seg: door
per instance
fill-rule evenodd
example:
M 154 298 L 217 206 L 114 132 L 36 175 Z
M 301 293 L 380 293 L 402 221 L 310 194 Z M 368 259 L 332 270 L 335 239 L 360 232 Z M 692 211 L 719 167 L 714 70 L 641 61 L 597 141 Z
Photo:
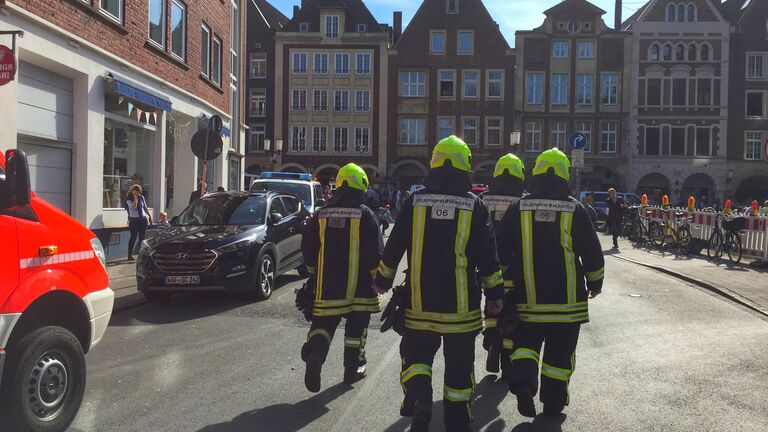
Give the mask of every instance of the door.
M 302 226 L 304 222 L 302 218 L 301 208 L 299 202 L 294 197 L 286 196 L 282 196 L 283 205 L 288 215 L 285 222 L 288 226 L 287 230 L 286 247 L 286 254 L 285 262 L 286 266 L 290 265 L 291 268 L 297 267 L 302 263 L 301 246 L 301 240 L 303 231 Z
M 66 213 L 71 214 L 71 206 L 72 152 L 69 148 L 30 142 L 19 141 L 18 148 L 26 153 L 29 164 L 30 179 L 31 189 L 39 196 L 57 207 Z
M 276 197 L 271 202 L 269 207 L 267 224 L 268 226 L 268 239 L 274 243 L 276 249 L 278 272 L 282 272 L 283 267 L 285 264 L 285 258 L 289 251 L 288 242 L 288 230 L 289 224 L 287 224 L 286 211 L 280 198 Z M 278 221 L 272 220 L 274 214 L 280 214 L 282 218 Z
M 3 276 L 0 279 L 0 305 L 4 304 L 7 299 L 16 288 L 19 282 L 19 265 L 17 225 L 14 218 L 6 215 L 0 214 L 0 233 L 2 233 L 2 247 L 0 247 L 0 272 Z M 0 173 L 2 173 L 2 168 L 0 168 Z

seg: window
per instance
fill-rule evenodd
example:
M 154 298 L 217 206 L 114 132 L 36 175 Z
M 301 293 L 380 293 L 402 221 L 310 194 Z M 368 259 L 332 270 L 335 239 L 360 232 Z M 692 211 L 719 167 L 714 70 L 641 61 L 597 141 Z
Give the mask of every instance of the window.
M 339 22 L 340 16 L 330 15 L 325 17 L 325 38 L 334 38 L 334 39 L 339 37 Z
M 683 106 L 687 105 L 687 79 L 672 79 L 672 105 L 677 106 Z
M 201 72 L 204 76 L 209 77 L 211 72 L 211 36 L 210 29 L 203 23 L 201 30 Z
M 647 79 L 647 91 L 646 104 L 649 106 L 661 106 L 662 79 Z
M 166 0 L 149 0 L 149 39 L 164 48 L 165 47 L 166 25 Z
M 248 90 L 250 94 L 250 99 L 249 112 L 251 117 L 266 117 L 266 89 L 260 88 L 252 88 Z
M 472 146 L 477 146 L 477 136 L 478 118 L 462 118 L 462 138 L 467 145 Z
M 527 78 L 526 98 L 527 104 L 542 104 L 543 87 L 543 73 L 528 73 Z
M 486 120 L 486 146 L 491 147 L 497 147 L 501 145 L 502 141 L 503 119 L 499 117 L 487 117 Z
M 765 56 L 764 54 L 747 54 L 747 79 L 766 79 L 765 70 L 764 66 Z
M 677 13 L 676 20 L 679 22 L 683 22 L 685 19 L 685 7 L 682 3 L 677 6 Z
M 618 128 L 619 123 L 614 121 L 607 121 L 601 123 L 601 153 L 615 153 L 617 148 L 617 144 Z
M 321 111 L 319 112 L 327 111 L 328 105 L 328 95 L 327 90 L 314 90 L 313 97 L 313 111 Z
M 581 22 L 580 22 L 576 20 L 572 20 L 567 23 L 567 30 L 568 32 L 573 34 L 577 33 L 581 31 Z
M 762 160 L 762 149 L 764 140 L 763 138 L 764 136 L 762 132 L 746 132 L 745 151 L 744 159 L 749 160 Z
M 586 138 L 586 144 L 583 150 L 588 153 L 591 151 L 592 131 L 592 121 L 576 121 L 575 124 L 575 129 L 580 132 L 584 134 Z
M 356 127 L 355 130 L 355 152 L 365 154 L 370 152 L 370 129 L 366 127 Z
M 479 78 L 479 71 L 463 71 L 463 97 L 469 99 L 474 99 L 479 98 L 478 86 Z
M 327 127 L 322 127 L 316 126 L 313 127 L 312 148 L 313 152 L 327 152 Z
M 659 45 L 655 44 L 652 44 L 649 53 L 649 60 L 652 61 L 659 61 L 660 58 Z
M 568 101 L 568 74 L 552 74 L 551 93 L 551 103 L 554 105 L 567 105 Z
M 292 58 L 292 74 L 307 74 L 307 53 L 293 53 Z
M 293 126 L 291 134 L 291 152 L 306 152 L 306 126 Z
M 672 59 L 672 46 L 669 44 L 665 44 L 663 48 L 663 60 L 666 61 L 671 61 Z
M 337 53 L 335 56 L 334 69 L 334 73 L 338 75 L 349 75 L 349 54 L 345 54 Z
M 691 61 L 696 61 L 697 59 L 697 49 L 695 44 L 690 44 L 688 50 L 688 60 Z
M 583 105 L 588 105 L 592 104 L 593 100 L 593 75 L 582 75 L 580 74 L 576 76 L 576 103 Z
M 170 23 L 171 27 L 171 53 L 183 60 L 186 60 L 186 8 L 184 4 L 176 0 L 172 0 L 171 9 L 171 19 Z M 219 42 L 219 57 L 221 53 L 220 40 Z
M 684 156 L 686 152 L 685 150 L 686 144 L 686 127 L 672 127 L 671 130 L 670 151 L 670 155 L 675 156 Z
M 366 90 L 357 90 L 355 97 L 355 112 L 370 112 L 370 91 Z
M 446 50 L 445 42 L 446 38 L 446 31 L 430 31 L 430 52 L 433 54 L 445 54 Z
M 400 73 L 400 97 L 425 97 L 425 90 L 426 72 L 408 71 L 404 71 Z
M 568 42 L 562 41 L 556 41 L 552 43 L 552 57 L 555 58 L 562 58 L 560 59 L 568 58 Z
M 695 7 L 692 3 L 687 6 L 687 19 L 690 23 L 695 21 L 696 14 Z
M 526 122 L 526 126 L 525 128 L 526 132 L 525 137 L 525 147 L 526 151 L 533 152 L 541 150 L 541 142 L 542 138 L 541 134 L 542 124 L 540 121 L 532 121 Z
M 455 96 L 455 76 L 456 72 L 451 70 L 440 70 L 439 73 L 439 98 L 453 99 Z
M 334 93 L 334 110 L 338 112 L 345 112 L 349 111 L 349 90 L 336 90 Z
M 129 125 L 107 118 L 104 121 L 103 142 L 104 159 L 103 163 L 104 185 L 107 190 L 103 195 L 102 201 L 104 208 L 120 208 L 134 179 L 144 185 L 155 185 L 155 173 L 159 174 L 155 168 L 157 155 L 155 143 L 158 132 L 138 126 Z M 162 201 L 152 196 L 151 190 L 144 190 L 148 207 L 152 207 L 153 203 L 160 204 Z M 117 106 L 117 95 L 113 105 Z
M 123 0 L 101 0 L 100 5 L 101 11 L 108 16 L 121 23 L 123 22 Z
M 749 118 L 761 118 L 765 117 L 764 102 L 764 92 L 747 92 L 746 97 L 746 116 Z
M 248 144 L 248 153 L 252 153 L 262 151 L 264 150 L 264 142 L 266 131 L 265 125 L 262 124 L 258 125 L 250 125 L 250 138 Z
M 550 124 L 550 147 L 564 149 L 566 144 L 566 136 L 567 122 L 563 121 L 552 121 Z
M 678 61 L 684 61 L 685 59 L 685 48 L 682 44 L 678 44 L 675 48 L 675 60 Z
M 369 75 L 371 72 L 371 55 L 368 53 L 357 53 L 356 56 L 356 74 L 361 75 Z
M 709 55 L 710 50 L 709 45 L 705 44 L 704 43 L 701 47 L 700 52 L 700 60 L 703 61 L 709 61 Z
M 667 21 L 669 22 L 673 22 L 675 21 L 676 13 L 676 6 L 673 4 L 669 4 L 667 7 Z
M 592 59 L 594 56 L 594 43 L 591 41 L 580 41 L 578 44 L 579 59 Z
M 605 105 L 618 105 L 618 97 L 619 75 L 612 73 L 607 73 L 602 75 L 601 96 L 601 103 Z
M 236 82 L 240 76 L 239 58 L 240 52 L 240 29 L 239 0 L 231 0 L 230 37 L 230 70 L 231 84 L 236 86 Z M 231 112 L 235 115 L 238 111 L 236 109 Z M 233 119 L 233 124 L 237 124 L 237 119 Z M 236 135 L 232 137 L 234 142 L 236 140 Z
M 424 145 L 426 141 L 425 136 L 425 119 L 421 118 L 404 118 L 400 120 L 400 145 Z
M 299 24 L 299 31 L 304 33 L 309 32 L 309 23 L 303 22 Z
M 446 13 L 451 14 L 457 14 L 459 9 L 459 0 L 446 0 Z
M 486 97 L 490 99 L 499 99 L 503 98 L 504 86 L 503 88 L 504 71 L 500 70 L 488 70 L 486 78 Z
M 367 32 L 368 28 L 367 24 L 362 23 L 358 23 L 356 27 L 358 33 L 363 33 Z
M 697 79 L 697 105 L 702 106 L 712 106 L 712 80 L 707 78 L 703 79 Z
M 438 118 L 438 140 L 441 140 L 449 136 L 454 134 L 454 119 L 449 117 Z
M 266 53 L 251 53 L 249 61 L 249 75 L 251 79 L 263 79 L 267 77 L 267 64 Z
M 212 65 L 211 80 L 218 85 L 221 85 L 222 73 L 222 42 L 220 38 L 214 36 L 212 46 Z
M 458 31 L 458 54 L 472 54 L 474 51 L 474 45 L 473 41 L 474 31 Z
M 292 90 L 292 103 L 291 107 L 292 111 L 299 112 L 306 111 L 307 95 L 307 91 L 302 89 L 297 90 Z
M 711 128 L 696 128 L 696 137 L 695 156 L 711 156 Z
M 313 74 L 320 75 L 326 75 L 328 72 L 328 53 L 315 53 L 313 57 Z
M 334 132 L 333 151 L 337 153 L 346 153 L 348 150 L 348 135 L 349 129 L 345 127 L 335 127 Z
M 657 127 L 646 127 L 645 132 L 645 155 L 660 155 L 660 151 L 661 147 L 660 143 L 661 129 Z

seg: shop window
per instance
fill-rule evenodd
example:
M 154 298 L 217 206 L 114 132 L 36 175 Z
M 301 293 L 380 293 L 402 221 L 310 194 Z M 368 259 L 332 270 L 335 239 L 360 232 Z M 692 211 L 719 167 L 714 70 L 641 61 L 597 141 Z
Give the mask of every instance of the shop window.
M 156 130 L 134 124 L 130 124 L 107 118 L 105 122 L 104 141 L 104 158 L 103 169 L 104 183 L 103 208 L 123 208 L 127 195 L 128 190 L 132 185 L 137 184 L 141 186 L 148 206 L 152 207 L 155 199 L 152 195 L 154 185 L 154 145 Z

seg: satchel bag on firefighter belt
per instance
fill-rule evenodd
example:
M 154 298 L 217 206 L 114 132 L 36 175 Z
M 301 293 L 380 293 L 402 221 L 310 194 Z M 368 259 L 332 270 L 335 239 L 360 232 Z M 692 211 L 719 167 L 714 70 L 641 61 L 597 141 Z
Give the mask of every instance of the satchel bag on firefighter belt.
M 313 276 L 306 281 L 301 288 L 297 288 L 295 291 L 296 296 L 295 303 L 296 307 L 303 315 L 307 322 L 311 322 L 313 314 L 315 295 L 315 280 Z
M 403 283 L 392 290 L 392 296 L 386 307 L 382 313 L 380 320 L 382 324 L 380 328 L 380 332 L 385 332 L 392 328 L 398 334 L 402 336 L 405 328 L 405 299 L 410 295 L 410 291 L 408 281 L 408 271 L 405 270 L 406 278 Z

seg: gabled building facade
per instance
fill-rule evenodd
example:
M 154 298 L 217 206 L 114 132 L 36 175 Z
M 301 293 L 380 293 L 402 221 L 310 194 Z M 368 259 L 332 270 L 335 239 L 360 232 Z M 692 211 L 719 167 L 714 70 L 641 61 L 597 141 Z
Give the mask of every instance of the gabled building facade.
M 276 92 L 275 105 L 276 116 L 274 140 L 282 140 L 283 152 L 278 164 L 280 170 L 310 172 L 324 182 L 334 179 L 339 168 L 349 162 L 354 162 L 365 168 L 372 183 L 382 181 L 386 175 L 386 155 L 387 131 L 386 124 L 388 53 L 391 39 L 388 26 L 379 24 L 361 0 L 303 0 L 300 8 L 294 12 L 292 19 L 276 34 L 275 81 Z
M 513 90 L 515 57 L 507 42 L 481 0 L 424 0 L 404 32 L 400 35 L 401 22 L 399 13 L 395 13 L 394 26 L 395 46 L 390 55 L 389 106 L 389 178 L 401 188 L 420 181 L 427 172 L 432 149 L 439 140 L 452 134 L 462 137 L 472 148 L 475 182 L 488 182 L 492 177 L 493 168 L 499 156 L 510 151 L 509 135 L 514 128 Z
M 730 75 L 728 125 L 728 170 L 726 176 L 726 196 L 746 206 L 755 198 L 762 202 L 768 199 L 768 158 L 766 154 L 768 143 L 768 0 L 729 0 L 720 6 L 721 12 L 731 23 Z
M 516 86 L 519 90 L 515 105 L 519 128 L 522 132 L 520 154 L 530 168 L 540 151 L 556 147 L 570 154 L 568 139 L 573 132 L 582 132 L 587 138 L 583 168 L 581 172 L 581 190 L 606 190 L 610 186 L 625 191 L 629 172 L 628 164 L 631 99 L 631 33 L 607 27 L 602 17 L 606 12 L 584 0 L 566 0 L 544 12 L 546 18 L 541 27 L 533 30 L 516 32 L 517 69 Z
M 273 169 L 273 153 L 269 154 L 266 150 L 274 150 L 275 120 L 275 35 L 290 20 L 266 0 L 248 0 L 247 21 L 247 41 L 244 54 L 247 65 L 245 78 L 247 85 L 245 90 L 246 114 L 249 131 L 246 146 L 246 162 L 245 167 L 246 187 L 250 184 L 249 180 L 258 175 L 263 171 Z M 269 139 L 270 149 L 265 148 L 265 142 Z
M 673 204 L 682 203 L 692 194 L 701 205 L 711 205 L 716 200 L 722 203 L 727 191 L 729 142 L 729 116 L 730 24 L 718 9 L 716 0 L 651 0 L 625 23 L 625 28 L 633 33 L 632 59 L 634 80 L 632 86 L 633 103 L 631 144 L 632 150 L 632 176 L 629 189 L 648 194 L 651 199 L 660 200 L 662 194 L 668 194 Z

